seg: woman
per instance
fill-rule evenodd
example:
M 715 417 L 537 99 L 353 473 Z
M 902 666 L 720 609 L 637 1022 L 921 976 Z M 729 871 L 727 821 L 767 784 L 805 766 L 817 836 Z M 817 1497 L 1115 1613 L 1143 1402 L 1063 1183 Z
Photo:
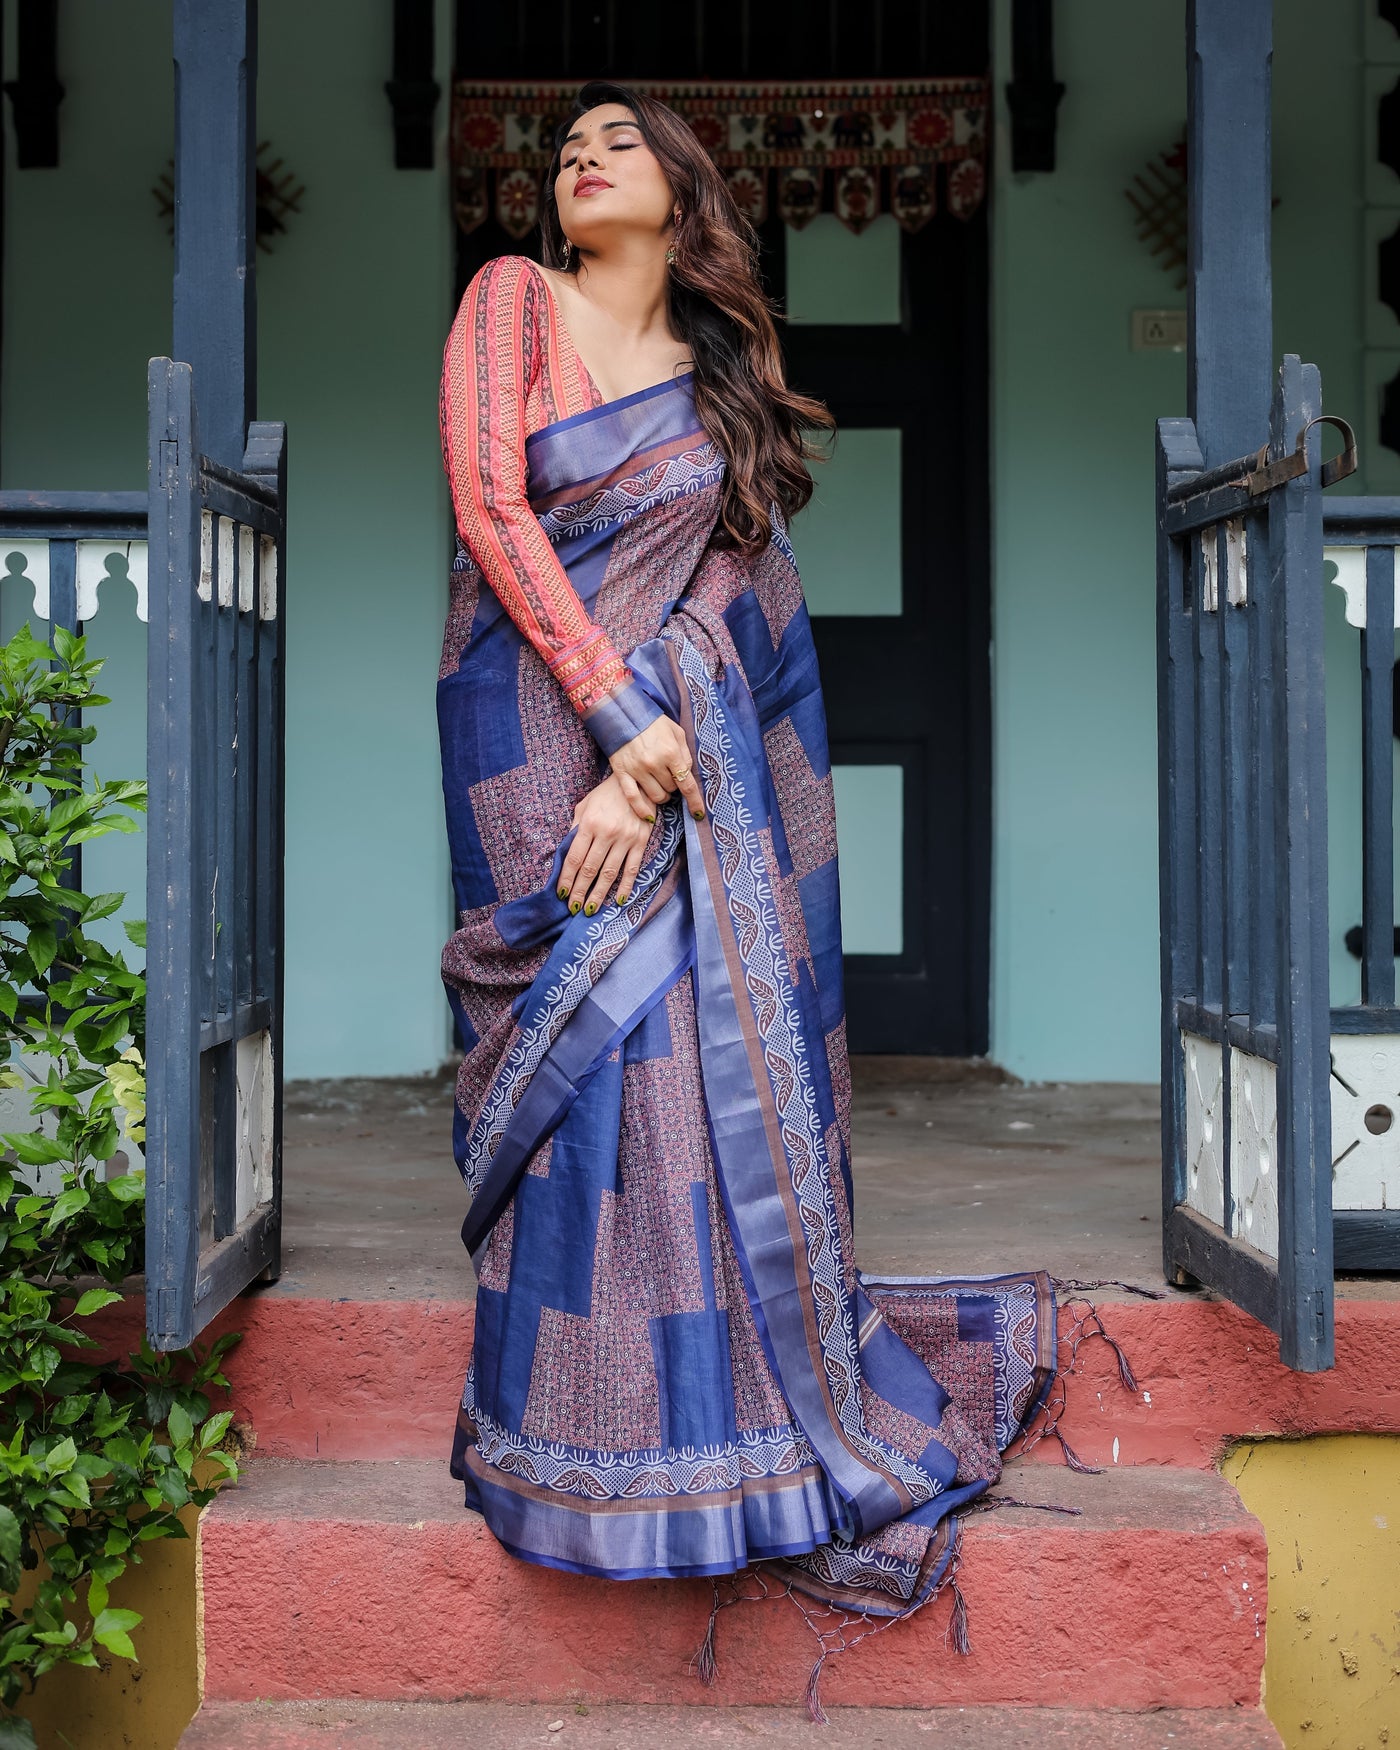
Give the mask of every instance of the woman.
M 459 925 L 444 951 L 443 973 L 467 1049 L 457 1084 L 454 1154 L 474 1197 L 462 1232 L 479 1273 L 476 1328 L 451 1467 L 500 1542 L 527 1561 L 611 1577 L 733 1574 L 761 1560 L 787 1589 L 863 1616 L 897 1616 L 936 1591 L 954 1554 L 951 1513 L 997 1478 L 1001 1452 L 1038 1407 L 1053 1373 L 1054 1301 L 1045 1276 L 938 1282 L 860 1277 L 852 1264 L 848 1073 L 843 1018 L 832 783 L 814 649 L 785 523 L 810 497 L 802 430 L 831 427 L 826 410 L 788 389 L 748 227 L 688 125 L 653 99 L 610 84 L 586 85 L 559 136 L 544 191 L 544 269 L 516 256 L 492 261 L 469 286 L 445 349 L 441 427 L 459 534 L 439 686 L 443 770 Z

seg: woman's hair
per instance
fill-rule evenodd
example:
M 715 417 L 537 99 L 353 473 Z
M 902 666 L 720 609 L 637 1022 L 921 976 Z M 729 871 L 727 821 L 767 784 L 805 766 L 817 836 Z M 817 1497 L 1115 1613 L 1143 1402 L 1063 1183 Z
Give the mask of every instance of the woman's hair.
M 697 415 L 726 462 L 719 521 L 730 540 L 746 552 L 760 552 L 772 536 L 774 505 L 786 521 L 810 500 L 813 485 L 804 458 L 814 453 L 804 441 L 804 427 L 832 431 L 835 421 L 822 403 L 789 390 L 769 299 L 757 273 L 758 243 L 753 227 L 739 210 L 721 174 L 687 123 L 658 100 L 615 83 L 596 81 L 583 85 L 569 114 L 558 129 L 542 192 L 541 224 L 545 265 L 562 270 L 567 248 L 554 195 L 565 140 L 580 115 L 603 104 L 628 107 L 667 179 L 682 213 L 674 237 L 675 260 L 670 272 L 672 320 L 694 359 L 693 391 Z

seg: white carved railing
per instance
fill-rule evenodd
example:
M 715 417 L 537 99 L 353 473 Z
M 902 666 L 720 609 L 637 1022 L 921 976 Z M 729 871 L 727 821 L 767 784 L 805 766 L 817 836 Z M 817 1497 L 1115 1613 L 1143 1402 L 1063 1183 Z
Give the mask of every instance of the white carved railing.
M 1330 580 L 1344 596 L 1346 623 L 1360 631 L 1362 814 L 1361 1003 L 1332 1009 L 1331 1040 L 1332 1207 L 1341 1216 L 1336 1231 L 1338 1267 L 1386 1267 L 1385 1236 L 1393 1253 L 1397 1211 L 1400 1207 L 1400 1008 L 1396 1005 L 1394 868 L 1394 633 L 1400 625 L 1397 555 L 1400 550 L 1400 501 L 1388 499 L 1336 499 L 1324 501 L 1325 559 L 1335 568 Z
M 73 544 L 76 556 L 76 619 L 80 624 L 97 616 L 105 585 L 120 590 L 134 588 L 136 618 L 147 621 L 147 544 L 143 539 L 120 542 L 98 539 L 78 539 Z M 34 617 L 46 621 L 50 618 L 50 541 L 46 539 L 16 539 L 0 542 L 0 560 L 4 566 L 0 587 L 28 586 L 32 591 Z

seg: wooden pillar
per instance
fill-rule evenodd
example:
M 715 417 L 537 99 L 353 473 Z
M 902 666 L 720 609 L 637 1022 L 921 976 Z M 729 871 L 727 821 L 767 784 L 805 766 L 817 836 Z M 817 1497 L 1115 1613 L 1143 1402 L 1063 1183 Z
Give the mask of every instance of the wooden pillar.
M 17 77 L 3 86 L 11 101 L 15 140 L 16 169 L 55 168 L 59 165 L 59 107 L 66 93 L 57 73 L 57 0 L 19 0 L 16 22 Z
M 400 169 L 432 169 L 434 164 L 434 117 L 441 89 L 434 78 L 434 0 L 394 0 L 393 41 L 393 76 L 384 86 L 392 107 L 395 144 L 395 166 Z
M 1188 0 L 1188 407 L 1207 469 L 1258 448 L 1267 438 L 1274 368 L 1270 253 L 1272 0 Z
M 175 164 L 175 252 L 173 346 L 175 359 L 192 365 L 203 452 L 228 468 L 242 465 L 248 425 L 255 416 L 256 376 L 255 246 L 256 242 L 255 166 L 256 0 L 174 0 L 174 52 L 176 87 Z
M 1011 122 L 1012 172 L 1053 172 L 1056 166 L 1056 129 L 1058 109 L 1066 87 L 1055 79 L 1053 0 L 1012 0 L 1012 78 L 1005 88 Z

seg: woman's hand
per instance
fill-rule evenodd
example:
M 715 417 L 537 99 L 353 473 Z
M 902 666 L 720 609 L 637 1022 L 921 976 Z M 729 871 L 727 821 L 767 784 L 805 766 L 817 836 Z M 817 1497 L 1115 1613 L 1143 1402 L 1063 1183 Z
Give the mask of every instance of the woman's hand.
M 689 751 L 683 731 L 670 719 L 662 716 L 612 754 L 610 763 L 624 799 L 638 818 L 650 824 L 654 819 L 656 805 L 665 800 L 678 788 L 696 820 L 704 818 L 704 799 L 692 771 Z
M 569 900 L 570 912 L 594 915 L 607 900 L 616 882 L 619 904 L 630 898 L 650 834 L 650 823 L 640 818 L 624 799 L 618 776 L 609 776 L 576 805 L 573 818 L 577 831 L 562 868 L 558 896 Z

